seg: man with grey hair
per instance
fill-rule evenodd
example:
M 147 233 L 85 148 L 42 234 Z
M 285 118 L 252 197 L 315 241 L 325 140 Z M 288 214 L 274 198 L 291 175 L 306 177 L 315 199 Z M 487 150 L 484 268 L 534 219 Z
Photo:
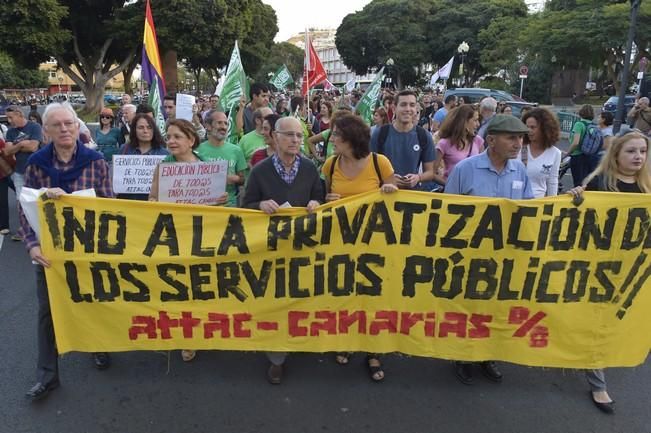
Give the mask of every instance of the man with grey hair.
M 275 153 L 254 166 L 251 171 L 246 188 L 242 207 L 261 210 L 268 214 L 273 214 L 283 207 L 302 207 L 313 213 L 324 199 L 324 193 L 320 176 L 314 164 L 308 159 L 301 156 L 300 151 L 304 136 L 302 125 L 298 119 L 291 117 L 285 117 L 278 120 L 273 134 L 277 144 Z M 282 379 L 284 362 L 287 354 L 283 352 L 267 352 L 270 363 L 267 373 L 267 380 L 272 384 L 280 384 Z
M 650 101 L 648 97 L 640 97 L 634 107 L 628 112 L 628 117 L 632 119 L 634 123 L 633 126 L 634 128 L 639 130 L 648 135 L 651 131 L 651 112 Z
M 120 128 L 124 125 L 123 116 L 123 110 L 124 106 L 128 104 L 132 104 L 132 99 L 131 95 L 125 93 L 121 97 L 120 106 L 117 113 L 115 121 L 115 126 Z
M 497 102 L 494 98 L 490 97 L 486 97 L 480 101 L 479 108 L 479 112 L 481 121 L 479 130 L 477 131 L 477 135 L 481 137 L 485 140 L 487 127 L 491 119 L 495 116 L 497 107 Z
M 34 189 L 47 188 L 46 194 L 49 198 L 57 199 L 63 195 L 79 190 L 93 188 L 98 197 L 113 197 L 108 166 L 101 153 L 92 150 L 83 145 L 79 138 L 80 123 L 75 112 L 69 104 L 52 103 L 46 108 L 43 117 L 44 130 L 51 142 L 32 155 L 28 160 L 25 172 L 25 186 Z M 43 267 L 50 267 L 50 262 L 42 253 L 40 243 L 21 210 L 20 212 L 21 232 L 31 259 L 35 266 L 38 304 L 38 317 L 37 334 L 38 346 L 37 383 L 26 393 L 26 397 L 32 401 L 43 399 L 54 389 L 59 386 L 58 366 L 58 356 L 48 294 L 49 292 Z M 111 365 L 108 353 L 93 353 L 95 368 L 104 369 Z
M 6 107 L 6 113 L 7 119 L 11 127 L 7 131 L 5 139 L 6 142 L 4 152 L 8 156 L 14 155 L 16 160 L 15 172 L 11 176 L 13 182 L 15 186 L 16 196 L 19 196 L 24 183 L 24 175 L 27 162 L 32 153 L 38 150 L 39 146 L 43 140 L 42 130 L 40 125 L 27 119 L 20 107 L 14 105 Z
M 129 103 L 122 106 L 122 117 L 121 115 L 122 122 L 121 133 L 125 138 L 125 142 L 127 143 L 129 142 L 129 138 L 131 123 L 135 117 L 137 108 L 135 105 Z
M 244 184 L 244 172 L 247 167 L 242 151 L 239 146 L 226 141 L 228 130 L 228 119 L 225 112 L 215 109 L 209 111 L 206 117 L 205 126 L 208 133 L 208 140 L 201 143 L 197 149 L 197 152 L 203 161 L 227 161 L 228 163 L 226 192 L 228 192 L 229 198 L 226 206 L 235 207 L 237 204 L 237 193 L 239 185 Z

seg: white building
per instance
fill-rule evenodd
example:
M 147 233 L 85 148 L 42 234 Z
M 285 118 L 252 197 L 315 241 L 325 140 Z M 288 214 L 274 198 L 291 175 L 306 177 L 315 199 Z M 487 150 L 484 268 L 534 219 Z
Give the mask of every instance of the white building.
M 541 12 L 544 8 L 545 4 L 547 0 L 525 0 L 525 2 L 529 9 L 529 12 L 532 13 Z
M 337 50 L 335 44 L 336 29 L 310 29 L 309 32 L 314 47 L 326 71 L 329 81 L 335 85 L 342 86 L 355 77 L 358 84 L 370 83 L 375 75 L 375 71 L 361 76 L 356 74 L 346 67 Z M 287 41 L 302 49 L 305 47 L 305 34 L 302 32 L 292 37 Z
M 315 48 L 320 59 L 325 69 L 331 83 L 335 85 L 343 85 L 355 77 L 357 84 L 370 83 L 373 79 L 375 75 L 375 71 L 361 76 L 356 74 L 345 66 L 335 46 L 334 45 L 326 47 Z

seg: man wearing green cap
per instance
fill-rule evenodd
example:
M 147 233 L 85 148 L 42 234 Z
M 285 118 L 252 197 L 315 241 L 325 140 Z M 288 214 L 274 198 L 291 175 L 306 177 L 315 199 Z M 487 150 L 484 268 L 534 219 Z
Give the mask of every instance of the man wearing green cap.
M 488 123 L 486 140 L 487 151 L 459 162 L 450 175 L 445 189 L 445 193 L 489 197 L 499 197 L 511 199 L 533 199 L 532 189 L 526 173 L 526 167 L 517 158 L 522 147 L 523 136 L 528 133 L 527 127 L 516 117 L 508 115 L 497 115 Z
M 528 133 L 528 128 L 516 117 L 508 115 L 497 115 L 488 123 L 486 140 L 487 150 L 482 153 L 463 160 L 456 165 L 449 177 L 444 193 L 488 197 L 500 197 L 510 199 L 533 199 L 533 193 L 524 164 L 517 158 L 522 148 L 523 135 Z M 462 383 L 470 386 L 473 382 L 471 363 L 456 361 L 455 366 L 455 374 Z M 484 361 L 479 363 L 482 373 L 489 379 L 496 382 L 501 382 L 502 374 L 494 361 Z

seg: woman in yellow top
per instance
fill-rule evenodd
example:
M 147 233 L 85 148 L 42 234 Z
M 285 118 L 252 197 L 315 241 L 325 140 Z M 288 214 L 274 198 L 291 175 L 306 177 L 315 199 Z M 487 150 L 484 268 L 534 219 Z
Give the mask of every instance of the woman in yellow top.
M 387 194 L 399 190 L 395 184 L 394 171 L 390 162 L 384 155 L 380 155 L 370 152 L 370 129 L 359 117 L 351 114 L 345 114 L 337 117 L 334 121 L 331 134 L 334 146 L 334 155 L 327 160 L 322 168 L 322 172 L 326 178 L 327 192 L 325 201 L 333 201 L 346 197 L 379 189 Z M 371 379 L 377 382 L 384 379 L 384 375 L 378 354 L 367 354 L 367 363 Z M 335 360 L 340 364 L 344 365 L 349 363 L 350 353 L 338 353 Z
M 194 150 L 200 143 L 200 139 L 196 132 L 193 124 L 187 120 L 177 119 L 173 119 L 168 122 L 166 134 L 167 147 L 170 153 L 166 158 L 160 161 L 164 163 L 177 162 L 201 162 L 202 160 Z M 158 179 L 159 166 L 157 166 L 154 173 L 152 184 L 149 196 L 149 201 L 158 201 L 159 188 Z M 190 362 L 196 357 L 196 350 L 182 350 L 181 354 L 183 361 Z M 218 200 L 217 205 L 222 205 L 226 203 L 228 199 L 228 193 L 224 193 Z

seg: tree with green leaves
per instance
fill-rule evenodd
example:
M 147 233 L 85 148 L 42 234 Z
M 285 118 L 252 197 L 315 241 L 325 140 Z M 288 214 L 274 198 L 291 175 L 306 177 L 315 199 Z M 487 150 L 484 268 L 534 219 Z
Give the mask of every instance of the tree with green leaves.
M 429 47 L 432 42 L 427 39 L 426 18 L 431 15 L 434 4 L 433 0 L 414 0 L 407 2 L 399 0 L 374 0 L 360 11 L 346 16 L 337 30 L 335 42 L 338 51 L 345 64 L 357 74 L 366 74 L 370 68 L 380 69 L 390 57 L 394 62 L 391 73 L 396 76 L 398 87 L 416 82 L 417 73 L 414 68 L 429 61 Z
M 52 57 L 80 88 L 87 98 L 85 111 L 96 114 L 102 106 L 105 84 L 112 78 L 125 70 L 129 82 L 130 72 L 140 60 L 144 22 L 144 1 L 126 2 L 122 0 L 16 0 L 4 8 L 0 20 L 0 36 L 3 41 L 3 49 L 22 65 L 33 67 Z M 151 0 L 152 9 L 158 35 L 159 47 L 163 59 L 172 59 L 171 75 L 176 75 L 176 53 L 195 72 L 203 69 L 213 71 L 227 64 L 235 39 L 255 44 L 255 54 L 244 58 L 245 67 L 254 71 L 261 66 L 261 58 L 267 54 L 277 30 L 275 12 L 260 0 Z M 176 80 L 171 79 L 172 91 Z
M 296 83 L 303 72 L 304 56 L 304 51 L 292 44 L 287 42 L 275 43 L 271 48 L 267 57 L 257 73 L 253 75 L 256 82 L 267 82 L 269 72 L 275 73 L 284 63 L 287 67 Z
M 16 65 L 13 59 L 5 53 L 0 51 L 0 88 L 17 88 L 21 89 L 30 88 L 46 88 L 48 85 L 47 72 L 32 68 L 26 68 Z
M 87 99 L 86 112 L 97 112 L 101 108 L 104 88 L 109 80 L 124 70 L 135 53 L 135 49 L 127 50 L 114 36 L 113 25 L 120 10 L 124 8 L 133 8 L 137 6 L 124 6 L 124 0 L 81 1 L 65 0 L 18 0 L 7 5 L 0 18 L 0 36 L 3 41 L 12 41 L 3 48 L 25 65 L 33 67 L 53 56 L 66 74 L 80 87 Z
M 630 23 L 630 2 L 626 0 L 604 0 L 597 2 L 593 0 L 550 0 L 543 12 L 531 16 L 526 27 L 518 36 L 521 55 L 527 59 L 536 59 L 550 64 L 552 68 L 585 69 L 591 67 L 601 73 L 602 79 L 618 83 L 623 66 L 627 36 Z M 632 62 L 636 65 L 641 57 L 651 58 L 651 34 L 647 31 L 651 26 L 651 2 L 642 2 L 638 17 L 635 41 L 637 53 Z M 630 80 L 637 69 L 633 67 L 631 71 Z
M 477 0 L 465 2 L 454 0 L 416 0 L 409 2 L 394 0 L 373 0 L 362 11 L 347 15 L 337 30 L 336 45 L 346 65 L 359 74 L 364 74 L 372 67 L 380 68 L 391 57 L 394 61 L 393 71 L 397 72 L 398 87 L 415 82 L 421 73 L 420 66 L 427 63 L 445 64 L 452 55 L 457 55 L 457 48 L 463 40 L 471 46 L 465 58 L 465 82 L 471 85 L 488 70 L 481 62 L 480 55 L 484 49 L 489 49 L 488 39 L 479 39 L 479 33 L 496 22 L 501 26 L 491 31 L 503 30 L 507 26 L 515 26 L 527 18 L 527 7 L 523 0 Z M 501 37 L 509 37 L 508 32 Z
M 434 0 L 433 12 L 425 18 L 430 51 L 428 57 L 433 63 L 444 64 L 453 55 L 459 56 L 457 49 L 460 43 L 464 40 L 470 48 L 464 59 L 464 82 L 471 87 L 482 75 L 505 66 L 498 63 L 504 54 L 505 50 L 489 59 L 494 62 L 485 63 L 482 55 L 493 48 L 494 40 L 480 37 L 481 32 L 489 32 L 506 41 L 511 37 L 511 30 L 515 31 L 526 22 L 528 10 L 524 0 L 477 0 L 465 2 L 459 2 L 455 0 Z M 461 64 L 459 59 L 454 61 L 457 67 Z

